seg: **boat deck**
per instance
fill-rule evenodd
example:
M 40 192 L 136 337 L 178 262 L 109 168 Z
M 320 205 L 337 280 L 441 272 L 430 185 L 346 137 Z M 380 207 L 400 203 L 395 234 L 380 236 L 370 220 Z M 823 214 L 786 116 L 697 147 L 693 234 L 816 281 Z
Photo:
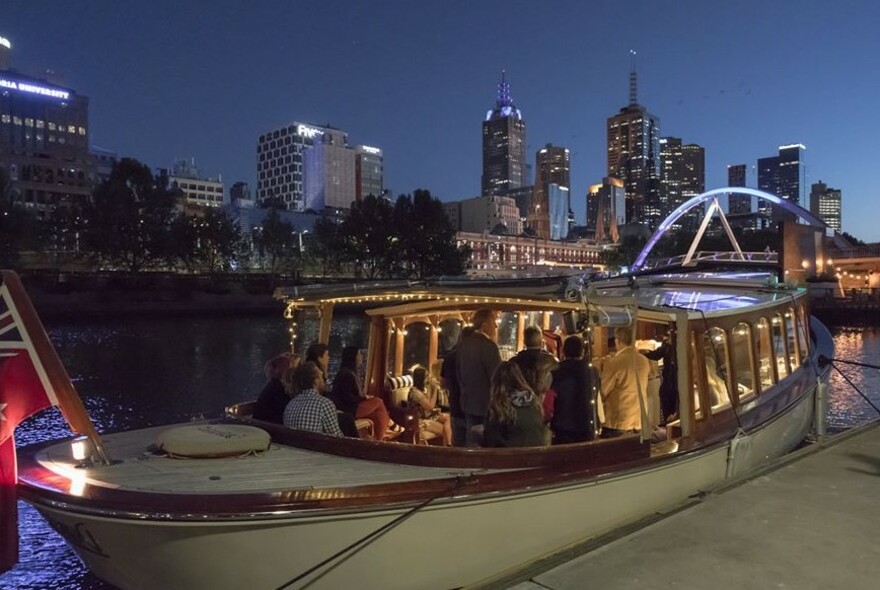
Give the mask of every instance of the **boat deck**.
M 70 455 L 70 445 L 66 442 L 49 446 L 36 456 L 43 467 L 61 475 L 95 486 L 151 493 L 199 494 L 254 493 L 348 487 L 446 478 L 472 474 L 474 470 L 456 470 L 448 468 L 424 467 L 346 458 L 272 443 L 268 451 L 239 457 L 202 459 L 177 459 L 156 454 L 147 450 L 160 431 L 170 427 L 165 426 L 104 436 L 104 442 L 112 465 L 97 465 L 85 468 L 76 467 Z

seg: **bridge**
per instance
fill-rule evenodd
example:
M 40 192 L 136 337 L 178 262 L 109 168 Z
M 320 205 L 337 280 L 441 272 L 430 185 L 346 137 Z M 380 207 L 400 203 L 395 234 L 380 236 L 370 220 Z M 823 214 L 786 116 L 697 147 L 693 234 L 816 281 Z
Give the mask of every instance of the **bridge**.
M 725 187 L 707 191 L 688 200 L 672 212 L 658 227 L 638 256 L 632 268 L 636 270 L 654 270 L 674 266 L 694 266 L 702 262 L 715 261 L 728 261 L 746 265 L 778 265 L 784 268 L 785 280 L 809 283 L 821 278 L 829 279 L 827 295 L 842 300 L 852 296 L 874 298 L 874 293 L 880 293 L 880 244 L 855 247 L 850 246 L 838 235 L 830 236 L 827 226 L 822 220 L 798 205 L 767 192 L 745 187 Z M 785 210 L 801 220 L 805 224 L 791 224 L 783 230 L 783 252 L 750 253 L 742 251 L 717 198 L 732 194 L 742 194 L 757 197 Z M 666 259 L 649 259 L 649 254 L 660 239 L 689 211 L 699 207 L 705 207 L 705 215 L 686 254 Z M 731 244 L 731 252 L 723 253 L 697 251 L 699 244 L 711 221 L 717 217 Z

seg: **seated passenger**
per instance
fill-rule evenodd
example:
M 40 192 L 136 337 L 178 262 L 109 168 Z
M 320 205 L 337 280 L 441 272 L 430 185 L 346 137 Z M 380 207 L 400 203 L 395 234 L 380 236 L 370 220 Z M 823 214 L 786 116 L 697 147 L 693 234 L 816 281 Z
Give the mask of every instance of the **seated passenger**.
M 555 392 L 555 399 L 551 422 L 554 444 L 563 444 L 581 442 L 594 439 L 597 431 L 596 400 L 599 384 L 597 371 L 584 356 L 584 343 L 580 336 L 572 335 L 566 338 L 563 345 L 564 359 L 554 371 L 551 390 Z
M 318 366 L 311 362 L 304 362 L 293 371 L 291 382 L 297 393 L 287 405 L 284 412 L 284 425 L 289 428 L 326 434 L 332 436 L 340 437 L 344 436 L 338 421 L 336 409 L 333 403 L 321 394 L 325 387 L 322 373 Z
M 268 361 L 264 367 L 264 372 L 268 380 L 260 394 L 254 406 L 252 418 L 282 425 L 284 411 L 291 398 L 282 381 L 282 377 L 289 369 L 294 368 L 299 364 L 299 358 L 289 353 L 283 353 Z
M 386 436 L 391 420 L 383 400 L 377 397 L 363 395 L 358 369 L 362 363 L 362 354 L 359 348 L 355 346 L 348 346 L 343 349 L 340 369 L 333 382 L 332 389 L 328 396 L 333 402 L 338 410 L 359 419 L 369 419 L 373 424 L 373 434 L 376 440 L 383 440 Z
M 443 437 L 443 446 L 450 446 L 452 442 L 451 420 L 449 414 L 442 412 L 438 403 L 441 387 L 434 379 L 428 377 L 427 371 L 424 366 L 417 365 L 412 369 L 413 384 L 408 393 L 408 406 L 419 415 L 419 428 Z
M 549 443 L 550 433 L 545 424 L 540 399 L 530 388 L 516 362 L 511 360 L 502 362 L 495 371 L 491 385 L 488 411 L 484 427 L 482 445 L 488 447 L 508 447 L 543 446 Z
M 443 411 L 448 413 L 450 408 L 449 393 L 443 383 L 442 373 L 443 374 L 444 359 L 440 359 L 432 363 L 429 374 L 429 380 L 433 382 L 437 387 L 437 406 Z
M 329 383 L 329 364 L 330 360 L 329 347 L 326 343 L 314 342 L 308 348 L 306 352 L 305 361 L 314 363 L 321 371 L 325 384 Z

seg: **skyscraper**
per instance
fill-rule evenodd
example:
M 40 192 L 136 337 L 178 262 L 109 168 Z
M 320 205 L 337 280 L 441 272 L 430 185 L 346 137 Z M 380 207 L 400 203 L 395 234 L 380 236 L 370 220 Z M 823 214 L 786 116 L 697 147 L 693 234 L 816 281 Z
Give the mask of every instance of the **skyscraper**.
M 804 202 L 805 176 L 805 169 L 803 159 L 803 153 L 806 148 L 801 144 L 792 144 L 779 147 L 777 156 L 758 159 L 758 188 L 796 204 L 803 206 Z M 785 219 L 790 221 L 796 217 L 792 214 L 782 212 L 778 207 L 774 208 L 768 201 L 759 198 L 758 203 L 759 215 L 764 226 L 769 226 L 771 220 L 775 222 Z
M 610 241 L 616 243 L 619 239 L 618 226 L 625 224 L 625 191 L 623 183 L 620 179 L 606 176 L 601 184 L 590 185 L 587 197 L 586 216 L 586 226 L 589 232 L 593 233 L 596 240 L 600 242 Z
M 355 198 L 359 201 L 368 195 L 381 196 L 384 188 L 384 175 L 383 154 L 381 149 L 364 145 L 355 146 Z
M 567 148 L 547 144 L 536 153 L 536 177 L 528 219 L 529 225 L 539 238 L 560 240 L 566 238 L 568 233 L 568 215 L 571 208 L 570 197 L 570 154 Z
M 509 190 L 518 188 L 526 184 L 525 139 L 525 124 L 520 110 L 515 107 L 510 94 L 510 87 L 506 79 L 506 73 L 502 71 L 501 81 L 498 87 L 498 97 L 495 107 L 487 112 L 482 128 L 483 144 L 482 150 L 483 158 L 482 195 L 505 195 Z
M 819 217 L 824 221 L 832 228 L 838 232 L 842 231 L 842 198 L 840 189 L 829 188 L 821 180 L 817 183 L 812 184 L 810 196 L 810 212 Z
M 650 220 L 656 216 L 657 222 L 653 223 L 652 227 L 689 199 L 705 191 L 705 149 L 697 144 L 682 144 L 681 138 L 669 137 L 659 140 L 660 147 L 661 171 L 660 177 L 661 194 L 659 211 L 648 210 Z M 702 219 L 701 211 L 692 209 L 677 221 L 678 227 L 687 230 L 696 230 Z
M 289 210 L 298 211 L 305 211 L 304 191 L 303 154 L 305 149 L 312 146 L 315 138 L 320 139 L 327 129 L 295 122 L 262 135 L 258 138 L 257 155 L 257 179 L 256 200 L 261 205 L 271 200 Z
M 626 223 L 635 222 L 656 223 L 659 219 L 660 204 L 659 167 L 659 119 L 648 112 L 637 100 L 637 78 L 634 65 L 630 73 L 630 100 L 629 105 L 621 109 L 619 113 L 607 119 L 607 173 L 609 177 L 615 177 L 623 180 L 626 193 Z
M 93 164 L 89 148 L 89 136 L 88 97 L 44 79 L 25 75 L 8 67 L 11 43 L 0 37 L 0 169 L 4 170 L 11 183 L 13 200 L 35 211 L 39 217 L 49 216 L 58 206 L 80 206 L 87 201 L 92 191 L 91 181 Z
M 734 215 L 747 214 L 751 213 L 751 196 L 745 195 L 729 194 L 728 209 L 729 214 Z M 727 166 L 728 176 L 728 187 L 746 187 L 746 174 L 747 168 L 746 164 L 738 164 Z

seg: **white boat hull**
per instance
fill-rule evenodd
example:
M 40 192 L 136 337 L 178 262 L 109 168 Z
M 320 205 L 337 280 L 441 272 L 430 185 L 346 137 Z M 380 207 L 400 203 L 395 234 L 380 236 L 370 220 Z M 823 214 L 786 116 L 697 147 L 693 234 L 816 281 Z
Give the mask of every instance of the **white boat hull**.
M 813 420 L 813 393 L 802 397 L 794 407 L 735 445 L 721 444 L 709 450 L 681 455 L 651 467 L 599 477 L 577 484 L 445 500 L 424 507 L 386 532 L 292 585 L 285 585 L 316 565 L 404 514 L 409 508 L 341 513 L 294 513 L 250 520 L 176 521 L 104 517 L 63 510 L 36 502 L 38 510 L 68 539 L 92 573 L 125 590 L 183 588 L 238 589 L 287 587 L 324 589 L 355 588 L 362 590 L 422 589 L 433 590 L 468 585 L 680 503 L 688 497 L 746 473 L 793 448 L 804 438 Z

